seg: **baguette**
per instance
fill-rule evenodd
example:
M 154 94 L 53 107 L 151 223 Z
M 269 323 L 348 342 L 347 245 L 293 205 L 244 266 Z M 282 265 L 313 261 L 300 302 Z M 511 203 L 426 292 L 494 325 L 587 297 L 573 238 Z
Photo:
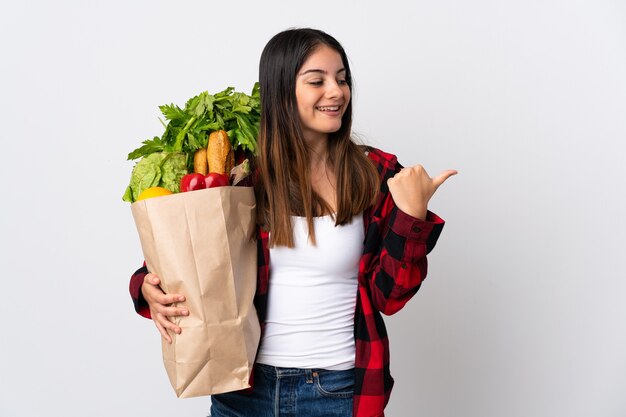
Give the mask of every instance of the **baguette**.
M 206 148 L 202 148 L 197 150 L 194 154 L 194 173 L 199 173 L 206 176 L 208 172 L 207 150 Z
M 207 154 L 208 168 L 209 172 L 213 172 L 222 174 L 229 175 L 234 165 L 234 152 L 226 131 L 222 130 L 212 132 L 209 136 L 207 150 Z

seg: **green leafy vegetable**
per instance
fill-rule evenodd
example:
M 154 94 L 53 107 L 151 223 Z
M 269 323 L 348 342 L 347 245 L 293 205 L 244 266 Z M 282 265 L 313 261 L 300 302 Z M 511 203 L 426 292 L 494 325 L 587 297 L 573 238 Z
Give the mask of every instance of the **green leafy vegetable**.
M 207 146 L 208 134 L 216 130 L 226 130 L 232 144 L 233 148 L 256 153 L 257 144 L 256 139 L 259 133 L 260 103 L 259 84 L 256 82 L 250 95 L 239 92 L 235 92 L 233 87 L 229 87 L 222 91 L 212 95 L 205 91 L 187 101 L 183 109 L 174 104 L 159 106 L 161 113 L 167 122 L 162 122 L 165 127 L 164 135 L 143 142 L 142 146 L 129 153 L 128 160 L 134 160 L 158 152 L 182 152 L 190 155 L 196 150 Z
M 141 143 L 145 144 L 144 145 L 130 153 L 128 156 L 128 160 L 132 160 L 140 158 L 142 156 L 148 155 L 157 152 L 163 152 L 163 144 L 160 138 L 155 136 L 152 140 L 147 140 Z
M 123 200 L 131 203 L 135 201 L 141 192 L 147 188 L 157 186 L 166 188 L 174 193 L 179 192 L 180 179 L 187 173 L 186 164 L 186 155 L 182 153 L 171 153 L 159 152 L 148 155 L 141 159 L 134 167 L 132 171 L 130 183 L 125 192 Z

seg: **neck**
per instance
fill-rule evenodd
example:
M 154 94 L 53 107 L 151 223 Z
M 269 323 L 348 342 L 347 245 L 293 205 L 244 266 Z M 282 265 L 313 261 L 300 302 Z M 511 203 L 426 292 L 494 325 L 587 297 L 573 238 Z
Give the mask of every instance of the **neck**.
M 328 140 L 326 135 L 313 141 L 307 141 L 307 146 L 309 153 L 309 158 L 311 166 L 312 167 L 318 166 L 325 163 L 327 159 L 328 155 Z

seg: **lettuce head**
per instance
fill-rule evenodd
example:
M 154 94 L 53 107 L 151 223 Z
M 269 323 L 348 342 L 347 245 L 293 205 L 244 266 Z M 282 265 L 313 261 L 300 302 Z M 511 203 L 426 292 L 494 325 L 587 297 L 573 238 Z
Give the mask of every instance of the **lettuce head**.
M 150 154 L 141 159 L 134 167 L 132 171 L 130 183 L 123 196 L 123 201 L 131 202 L 135 202 L 140 193 L 147 188 L 158 186 L 163 187 L 174 193 L 179 192 L 180 179 L 187 173 L 186 156 L 184 153 L 175 153 L 160 152 Z

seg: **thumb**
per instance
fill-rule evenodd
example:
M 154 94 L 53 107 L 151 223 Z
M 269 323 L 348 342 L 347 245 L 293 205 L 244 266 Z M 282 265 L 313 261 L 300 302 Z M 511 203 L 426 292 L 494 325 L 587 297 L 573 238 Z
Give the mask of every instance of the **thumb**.
M 433 178 L 433 184 L 436 186 L 434 187 L 438 187 L 442 184 L 450 177 L 459 173 L 455 170 L 446 170 L 441 173 L 437 176 Z

